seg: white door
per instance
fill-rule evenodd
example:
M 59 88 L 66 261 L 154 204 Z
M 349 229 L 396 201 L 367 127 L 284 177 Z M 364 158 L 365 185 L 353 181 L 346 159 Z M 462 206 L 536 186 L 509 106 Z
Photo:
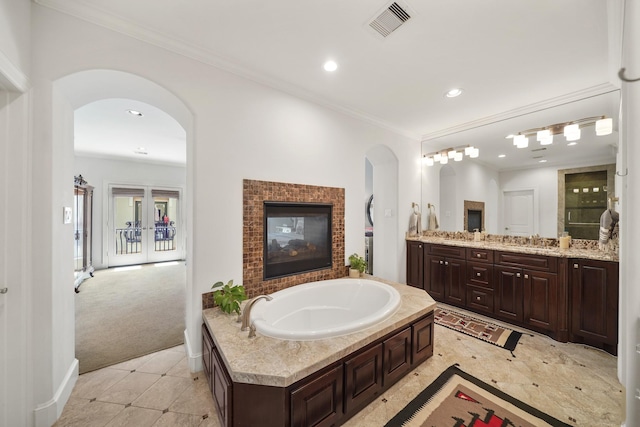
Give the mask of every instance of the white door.
M 109 241 L 108 258 L 109 266 L 128 265 L 184 259 L 180 221 L 180 189 L 170 188 L 155 188 L 144 186 L 133 186 L 109 185 L 109 219 L 107 228 L 109 232 Z
M 504 234 L 518 236 L 529 236 L 534 234 L 534 194 L 533 190 L 522 190 L 518 191 L 506 191 L 503 193 L 504 207 Z
M 0 170 L 0 414 L 0 426 L 22 426 L 28 423 L 26 404 L 27 400 L 27 324 L 28 311 L 26 301 L 27 276 L 26 269 L 33 266 L 27 265 L 28 211 L 28 170 L 27 163 L 28 147 L 25 127 L 21 126 L 27 115 L 26 96 L 0 90 Z

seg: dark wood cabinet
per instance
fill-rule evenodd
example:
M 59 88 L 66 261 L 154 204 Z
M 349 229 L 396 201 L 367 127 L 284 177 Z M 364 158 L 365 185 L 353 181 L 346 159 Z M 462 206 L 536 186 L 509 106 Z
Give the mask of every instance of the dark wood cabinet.
M 408 285 L 422 289 L 424 289 L 424 274 L 423 276 L 424 268 L 424 256 L 423 243 L 416 241 L 407 241 L 407 263 L 406 280 Z
M 495 294 L 494 303 L 494 313 L 497 317 L 511 322 L 520 323 L 523 321 L 523 278 L 522 269 L 510 267 L 496 266 L 494 270 L 495 271 L 494 290 Z
M 493 251 L 483 251 L 467 249 L 466 290 L 466 307 L 478 312 L 491 315 L 494 310 L 494 291 L 493 286 L 494 278 L 493 255 Z
M 386 388 L 394 383 L 406 374 L 411 368 L 411 356 L 412 352 L 411 341 L 411 328 L 407 328 L 383 342 L 383 383 Z
M 363 352 L 348 360 L 344 363 L 345 375 L 345 413 L 350 414 L 354 414 L 376 398 L 383 388 L 382 376 L 383 364 L 383 348 L 382 344 L 377 344 L 372 348 Z
M 461 247 L 453 247 L 437 245 L 429 245 L 425 263 L 426 271 L 425 276 L 428 280 L 425 282 L 424 289 L 435 299 L 452 305 L 465 306 L 466 296 L 465 279 L 466 273 L 465 248 Z
M 583 343 L 603 349 L 616 356 L 617 352 L 618 318 L 619 264 L 615 262 L 610 262 L 591 260 L 582 260 L 572 259 L 570 263 L 571 314 L 570 319 L 570 341 Z
M 283 427 L 292 426 L 339 426 L 375 399 L 414 368 L 433 354 L 433 312 L 400 327 L 363 348 L 348 355 L 333 364 L 286 387 L 232 382 L 206 323 L 202 326 L 204 374 L 207 378 L 219 415 L 221 425 L 227 427 L 232 425 L 239 426 Z M 251 402 L 251 410 L 247 410 L 243 402 Z
M 305 383 L 291 392 L 291 427 L 328 427 L 337 425 L 343 414 L 343 366 L 340 364 L 319 377 Z
M 552 273 L 523 270 L 524 288 L 524 321 L 526 325 L 538 330 L 546 330 L 552 332 L 557 331 L 558 321 L 558 281 L 557 274 Z
M 433 341 L 433 325 L 434 319 L 433 314 L 413 324 L 411 328 L 412 330 L 412 362 L 414 366 L 426 360 L 433 355 L 434 342 Z

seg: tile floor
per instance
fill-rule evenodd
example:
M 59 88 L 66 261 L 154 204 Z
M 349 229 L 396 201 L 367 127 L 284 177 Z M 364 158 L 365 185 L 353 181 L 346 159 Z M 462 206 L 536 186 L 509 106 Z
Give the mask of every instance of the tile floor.
M 582 427 L 620 426 L 623 420 L 623 390 L 616 377 L 616 358 L 604 352 L 583 345 L 558 343 L 547 337 L 526 331 L 514 351 L 515 357 L 508 351 L 436 325 L 434 355 L 346 423 L 347 427 L 382 426 L 451 364 L 458 363 L 463 370 L 517 398 L 569 424 Z M 172 426 L 196 426 L 207 427 L 220 426 L 213 401 L 202 373 L 191 374 L 188 370 L 184 349 L 177 347 L 81 375 L 63 412 L 55 426 Z

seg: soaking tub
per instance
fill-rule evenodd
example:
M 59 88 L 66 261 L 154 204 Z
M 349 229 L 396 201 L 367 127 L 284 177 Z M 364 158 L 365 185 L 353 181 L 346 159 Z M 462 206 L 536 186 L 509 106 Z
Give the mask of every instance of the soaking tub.
M 290 340 L 315 340 L 341 336 L 362 330 L 388 318 L 399 308 L 401 299 L 397 289 L 376 280 L 343 278 L 302 284 L 273 293 L 271 301 L 261 300 L 255 303 L 251 311 L 251 320 L 259 333 L 275 338 Z

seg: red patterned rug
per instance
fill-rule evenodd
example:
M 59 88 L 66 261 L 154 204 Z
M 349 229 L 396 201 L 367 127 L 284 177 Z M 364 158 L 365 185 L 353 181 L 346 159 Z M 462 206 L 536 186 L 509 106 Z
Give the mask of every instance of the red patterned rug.
M 456 364 L 446 370 L 403 409 L 388 422 L 384 427 L 541 427 L 545 426 L 558 427 L 569 427 L 571 426 L 489 385 L 459 369 Z
M 435 323 L 463 333 L 489 343 L 511 351 L 512 353 L 521 337 L 522 333 L 514 331 L 499 325 L 452 310 L 438 307 L 434 313 L 434 319 Z

